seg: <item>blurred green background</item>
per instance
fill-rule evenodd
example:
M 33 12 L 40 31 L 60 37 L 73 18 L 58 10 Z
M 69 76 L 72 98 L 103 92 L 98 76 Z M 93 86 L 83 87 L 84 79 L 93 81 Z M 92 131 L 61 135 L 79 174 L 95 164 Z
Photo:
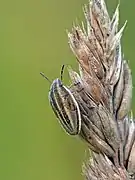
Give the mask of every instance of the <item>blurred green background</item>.
M 86 147 L 81 141 L 76 138 L 68 136 L 59 125 L 48 103 L 48 93 L 50 84 L 39 75 L 39 71 L 43 71 L 50 79 L 54 79 L 60 75 L 60 69 L 62 64 L 70 64 L 76 69 L 76 61 L 68 46 L 67 39 L 66 29 L 71 29 L 73 23 L 77 19 L 80 23 L 84 18 L 82 10 L 82 5 L 89 2 L 86 0 L 37 0 L 6 0 L 0 2 L 0 180 L 63 180 L 82 180 L 81 169 L 82 163 L 86 157 Z M 123 45 L 125 57 L 129 60 L 130 67 L 132 67 L 133 78 L 135 75 L 134 71 L 135 65 L 134 60 L 135 56 L 134 43 L 134 34 L 135 30 L 134 11 L 135 1 L 130 2 L 126 0 L 121 0 L 120 13 L 120 24 L 123 24 L 125 20 L 128 20 L 128 26 L 124 32 Z M 112 15 L 118 1 L 114 0 L 107 0 L 109 11 Z M 64 75 L 66 81 L 68 75 Z

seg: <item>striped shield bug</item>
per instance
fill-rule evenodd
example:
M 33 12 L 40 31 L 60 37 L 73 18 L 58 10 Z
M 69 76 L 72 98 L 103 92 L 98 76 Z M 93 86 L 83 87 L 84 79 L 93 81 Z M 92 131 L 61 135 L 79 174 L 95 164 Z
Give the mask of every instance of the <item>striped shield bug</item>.
M 52 82 L 49 93 L 49 101 L 54 112 L 60 123 L 67 133 L 71 135 L 76 135 L 80 133 L 81 127 L 81 115 L 78 103 L 77 102 L 70 90 L 65 86 L 63 85 L 62 80 L 62 75 L 64 66 L 63 65 L 61 72 L 61 80 L 57 78 Z M 48 80 L 44 74 L 42 73 L 40 73 L 44 78 Z

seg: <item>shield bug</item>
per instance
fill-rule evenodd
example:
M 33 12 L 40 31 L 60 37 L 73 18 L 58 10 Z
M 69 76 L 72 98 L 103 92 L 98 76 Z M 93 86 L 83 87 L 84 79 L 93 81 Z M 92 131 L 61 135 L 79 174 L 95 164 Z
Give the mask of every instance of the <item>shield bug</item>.
M 60 123 L 67 133 L 71 135 L 76 135 L 80 133 L 81 127 L 81 115 L 80 111 L 79 106 L 75 98 L 71 92 L 67 87 L 63 85 L 62 80 L 62 75 L 64 67 L 63 65 L 61 72 L 61 80 L 57 78 L 52 82 L 49 93 L 49 101 L 54 112 Z M 40 73 L 44 78 L 48 80 L 44 74 L 42 73 Z

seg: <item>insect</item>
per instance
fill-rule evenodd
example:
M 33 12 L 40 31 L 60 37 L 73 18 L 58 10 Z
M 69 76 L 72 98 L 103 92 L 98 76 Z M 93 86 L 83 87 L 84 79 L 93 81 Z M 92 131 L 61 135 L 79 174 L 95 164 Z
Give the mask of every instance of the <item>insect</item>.
M 70 90 L 65 86 L 63 85 L 62 80 L 62 75 L 64 67 L 65 66 L 62 66 L 61 75 L 61 80 L 57 78 L 52 82 L 49 93 L 49 101 L 54 112 L 60 123 L 67 133 L 71 135 L 76 135 L 80 133 L 81 127 L 81 115 L 78 103 L 77 102 Z M 48 80 L 44 74 L 42 73 L 40 73 L 44 78 Z M 50 80 L 49 81 L 50 83 Z

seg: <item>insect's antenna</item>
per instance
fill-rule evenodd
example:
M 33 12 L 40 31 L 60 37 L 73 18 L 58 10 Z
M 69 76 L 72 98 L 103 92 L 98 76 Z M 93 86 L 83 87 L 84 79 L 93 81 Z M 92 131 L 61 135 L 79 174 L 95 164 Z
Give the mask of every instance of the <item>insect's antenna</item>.
M 65 66 L 65 65 L 62 65 L 62 66 L 60 74 L 61 82 L 63 78 L 63 74 Z
M 44 78 L 50 83 L 52 83 L 50 79 L 49 78 L 45 76 L 43 72 L 40 72 L 40 75 Z

